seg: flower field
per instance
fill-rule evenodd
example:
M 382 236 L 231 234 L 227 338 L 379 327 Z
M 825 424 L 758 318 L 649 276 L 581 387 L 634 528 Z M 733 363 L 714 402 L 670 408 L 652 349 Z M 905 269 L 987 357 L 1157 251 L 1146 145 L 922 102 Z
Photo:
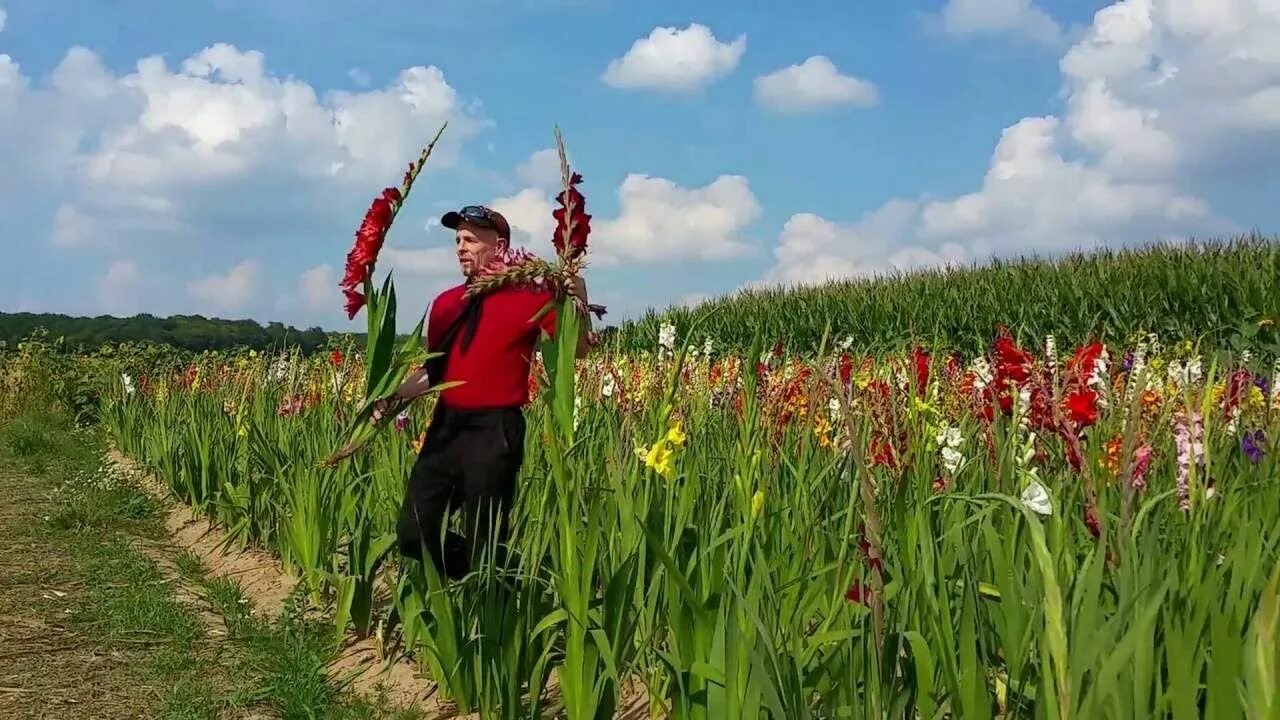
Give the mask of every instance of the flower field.
M 1054 337 L 1036 339 L 1039 351 L 1002 328 L 979 354 L 920 349 L 864 357 L 845 339 L 818 354 L 795 355 L 770 342 L 723 353 L 701 333 L 661 326 L 649 353 L 599 354 L 577 362 L 570 404 L 538 365 L 511 554 L 448 588 L 416 563 L 399 564 L 392 549 L 396 512 L 432 400 L 421 402 L 345 464 L 321 465 L 362 400 L 363 361 L 348 348 L 321 355 L 209 355 L 175 368 L 117 353 L 78 361 L 110 379 L 99 414 L 120 448 L 168 482 L 173 494 L 216 522 L 239 544 L 271 549 L 301 581 L 307 604 L 333 618 L 335 632 L 373 633 L 411 653 L 459 710 L 496 718 L 533 718 L 553 704 L 568 718 L 609 718 L 622 697 L 646 688 L 655 714 L 683 718 L 758 717 L 1265 718 L 1280 709 L 1280 487 L 1275 439 L 1280 432 L 1280 364 L 1277 359 L 1140 333 L 1121 343 L 1058 347 Z M 32 345 L 5 360 L 8 386 L 43 364 Z M 537 693 L 555 677 L 555 694 Z

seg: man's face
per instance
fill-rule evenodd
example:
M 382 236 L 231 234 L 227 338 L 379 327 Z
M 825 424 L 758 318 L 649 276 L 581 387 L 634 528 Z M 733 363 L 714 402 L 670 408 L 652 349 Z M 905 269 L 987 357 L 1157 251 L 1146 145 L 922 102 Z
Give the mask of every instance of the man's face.
M 501 248 L 501 241 L 496 230 L 477 226 L 464 222 L 458 225 L 455 236 L 458 260 L 463 274 L 467 277 L 472 277 L 485 267 Z

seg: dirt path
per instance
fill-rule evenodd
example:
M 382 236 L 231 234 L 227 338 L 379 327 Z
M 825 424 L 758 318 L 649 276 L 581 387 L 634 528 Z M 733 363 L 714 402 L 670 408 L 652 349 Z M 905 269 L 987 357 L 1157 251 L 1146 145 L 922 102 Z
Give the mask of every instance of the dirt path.
M 415 717 L 427 720 L 466 719 L 437 698 L 434 685 L 405 657 L 386 660 L 373 639 L 357 641 L 350 637 L 335 660 L 319 647 L 298 649 L 297 631 L 277 624 L 296 583 L 270 554 L 224 551 L 221 532 L 180 504 L 165 500 L 164 488 L 138 472 L 132 461 L 110 452 L 95 477 L 131 477 L 117 491 L 96 489 L 91 497 L 69 498 L 81 480 L 60 483 L 57 473 L 32 477 L 0 459 L 0 719 L 56 718 L 229 718 L 326 717 L 360 720 Z M 633 720 L 648 718 L 643 697 L 633 697 L 615 717 Z M 332 691 L 340 683 L 355 694 Z M 293 697 L 294 685 L 306 688 Z
M 49 514 L 55 506 L 47 483 L 0 468 L 0 716 L 14 720 L 30 718 L 150 718 L 158 700 L 157 689 L 139 681 L 120 666 L 135 660 L 148 650 L 141 642 L 134 651 L 107 647 L 84 631 L 75 617 L 77 604 L 84 594 L 83 580 L 73 559 L 46 540 Z

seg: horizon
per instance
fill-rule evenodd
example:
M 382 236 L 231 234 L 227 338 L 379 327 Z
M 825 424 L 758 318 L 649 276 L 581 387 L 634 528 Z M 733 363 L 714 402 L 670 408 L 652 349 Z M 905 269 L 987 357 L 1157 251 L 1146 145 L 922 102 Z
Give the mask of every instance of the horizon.
M 457 281 L 449 235 L 437 225 L 442 211 L 475 201 L 501 209 L 513 225 L 514 244 L 550 258 L 551 210 L 559 179 L 551 129 L 559 123 L 594 221 L 586 273 L 592 301 L 609 307 L 608 326 L 752 288 L 787 286 L 1010 258 L 1022 252 L 1061 254 L 1164 240 L 1280 231 L 1280 211 L 1271 200 L 1280 190 L 1280 59 L 1265 51 L 1280 30 L 1280 11 L 1260 0 L 1236 0 L 1212 12 L 1187 13 L 1170 4 L 1131 0 L 1077 4 L 1059 0 L 941 0 L 865 8 L 818 0 L 804 13 L 717 1 L 692 8 L 667 0 L 632 8 L 614 0 L 529 0 L 514 6 L 479 0 L 499 44 L 464 21 L 478 3 L 448 0 L 431 13 L 401 3 L 372 16 L 337 3 L 252 3 L 224 0 L 114 12 L 87 1 L 0 0 L 0 148 L 15 169 L 0 187 L 0 263 L 18 269 L 0 291 L 0 311 L 113 317 L 190 315 L 359 333 L 364 319 L 346 320 L 337 283 L 350 241 L 370 200 L 398 177 L 445 118 L 450 125 L 386 241 L 378 275 L 394 268 L 407 332 L 435 293 Z

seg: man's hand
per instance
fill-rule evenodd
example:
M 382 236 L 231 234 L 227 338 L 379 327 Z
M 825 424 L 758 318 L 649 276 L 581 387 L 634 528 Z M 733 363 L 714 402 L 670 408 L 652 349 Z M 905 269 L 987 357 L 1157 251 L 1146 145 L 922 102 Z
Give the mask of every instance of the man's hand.
M 568 279 L 566 289 L 568 295 L 576 300 L 579 307 L 585 308 L 588 302 L 587 290 L 585 280 L 579 275 L 574 275 Z
M 403 402 L 400 398 L 393 394 L 393 395 L 381 398 L 375 401 L 372 407 L 372 412 L 370 420 L 371 424 L 378 424 L 385 418 L 398 412 Z

